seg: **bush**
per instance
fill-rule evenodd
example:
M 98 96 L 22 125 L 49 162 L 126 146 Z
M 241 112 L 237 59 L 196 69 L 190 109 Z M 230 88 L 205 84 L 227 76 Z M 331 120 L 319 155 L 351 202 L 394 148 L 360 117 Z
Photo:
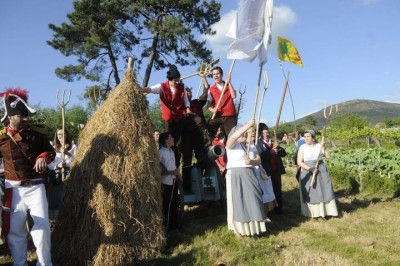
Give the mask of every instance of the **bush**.
M 347 169 L 348 168 L 346 168 L 342 166 L 336 165 L 330 167 L 329 170 L 333 185 L 334 185 L 335 189 L 343 189 L 346 194 L 350 194 L 357 193 L 358 191 L 359 185 L 355 177 L 356 173 Z
M 365 172 L 362 177 L 362 191 L 365 192 L 376 194 L 380 196 L 395 197 L 400 195 L 400 181 L 397 179 L 384 176 L 380 176 L 377 172 Z

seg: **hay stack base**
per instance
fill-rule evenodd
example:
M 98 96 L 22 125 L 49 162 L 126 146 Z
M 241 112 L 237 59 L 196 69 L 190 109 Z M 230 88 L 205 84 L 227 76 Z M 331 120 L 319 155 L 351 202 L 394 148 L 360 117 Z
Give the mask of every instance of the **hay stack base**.
M 156 145 L 151 134 L 152 129 L 145 98 L 138 89 L 133 71 L 129 67 L 125 74 L 124 81 L 114 89 L 104 103 L 90 119 L 81 134 L 77 154 L 68 179 L 65 183 L 65 189 L 62 204 L 52 237 L 52 254 L 54 263 L 58 265 L 128 265 L 136 261 L 149 260 L 154 258 L 164 246 L 165 240 L 162 223 L 160 183 L 159 179 L 160 169 Z

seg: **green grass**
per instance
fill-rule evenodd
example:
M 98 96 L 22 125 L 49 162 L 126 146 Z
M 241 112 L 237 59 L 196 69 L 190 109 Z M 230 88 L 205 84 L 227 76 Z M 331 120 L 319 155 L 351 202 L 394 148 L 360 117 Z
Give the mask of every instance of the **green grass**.
M 217 204 L 190 208 L 185 211 L 183 228 L 179 232 L 180 244 L 169 246 L 169 252 L 161 256 L 147 265 L 216 265 L 220 264 L 233 265 L 400 265 L 400 230 L 398 225 L 400 210 L 400 198 L 383 199 L 361 194 L 349 195 L 342 190 L 337 193 L 338 206 L 341 211 L 340 218 L 331 218 L 326 221 L 319 219 L 310 219 L 300 216 L 300 208 L 296 181 L 293 176 L 284 176 L 284 207 L 285 213 L 282 215 L 268 214 L 272 221 L 268 226 L 269 231 L 266 236 L 258 238 L 243 237 L 239 239 L 227 230 L 225 214 L 223 206 Z

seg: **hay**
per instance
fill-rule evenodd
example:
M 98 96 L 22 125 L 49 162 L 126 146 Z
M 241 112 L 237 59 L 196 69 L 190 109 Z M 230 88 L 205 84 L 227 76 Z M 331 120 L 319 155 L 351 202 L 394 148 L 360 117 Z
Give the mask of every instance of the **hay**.
M 138 89 L 135 75 L 129 67 L 124 76 L 124 81 L 114 89 L 104 103 L 90 119 L 81 134 L 79 146 L 76 157 L 71 170 L 69 179 L 65 183 L 65 190 L 62 204 L 52 237 L 52 254 L 54 263 L 58 265 L 128 265 L 134 262 L 152 259 L 159 253 L 165 242 L 162 222 L 160 181 L 159 177 L 160 169 L 157 148 L 151 134 L 151 123 L 144 97 Z

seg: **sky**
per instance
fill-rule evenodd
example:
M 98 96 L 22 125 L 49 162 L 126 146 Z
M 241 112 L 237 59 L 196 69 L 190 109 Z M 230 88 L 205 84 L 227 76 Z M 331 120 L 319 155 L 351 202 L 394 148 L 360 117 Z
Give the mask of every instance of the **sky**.
M 288 122 L 319 110 L 328 105 L 356 99 L 365 99 L 400 103 L 400 69 L 398 65 L 400 61 L 400 0 L 338 0 L 332 1 L 310 0 L 275 0 L 272 27 L 273 41 L 268 50 L 268 60 L 263 69 L 268 73 L 270 81 L 262 106 L 261 121 L 271 125 L 276 124 L 285 81 L 283 73 L 290 74 L 289 88 L 284 101 L 280 121 Z M 48 45 L 45 41 L 52 39 L 52 32 L 48 27 L 49 22 L 58 26 L 63 22 L 68 22 L 66 15 L 73 10 L 73 0 L 43 0 L 39 1 L 17 0 L 1 0 L 0 8 L 0 92 L 9 87 L 21 87 L 27 89 L 30 93 L 29 101 L 31 105 L 39 104 L 43 107 L 57 107 L 56 99 L 57 91 L 71 91 L 71 100 L 67 107 L 81 103 L 85 87 L 93 84 L 84 80 L 70 83 L 58 78 L 53 71 L 58 67 L 75 63 L 74 58 L 68 58 Z M 232 73 L 232 83 L 237 91 L 246 89 L 242 102 L 245 108 L 241 111 L 239 122 L 244 123 L 253 116 L 259 69 L 258 58 L 251 62 L 237 60 Z M 214 36 L 197 36 L 207 41 L 207 47 L 213 51 L 214 58 L 221 58 L 220 65 L 228 74 L 232 61 L 226 58 L 228 47 L 233 40 L 225 35 L 240 4 L 238 0 L 222 0 L 221 20 L 213 26 L 218 33 Z M 304 67 L 283 61 L 281 69 L 277 56 L 277 35 L 294 42 L 304 63 Z M 152 72 L 149 85 L 165 81 L 167 69 Z M 197 76 L 183 81 L 197 94 L 200 80 Z M 197 66 L 178 67 L 181 75 L 185 76 L 196 72 Z M 258 103 L 260 103 L 264 85 L 262 78 Z M 137 74 L 139 85 L 144 74 L 144 70 Z M 148 98 L 151 103 L 157 100 L 157 96 L 151 94 Z M 256 119 L 260 107 L 256 106 Z

